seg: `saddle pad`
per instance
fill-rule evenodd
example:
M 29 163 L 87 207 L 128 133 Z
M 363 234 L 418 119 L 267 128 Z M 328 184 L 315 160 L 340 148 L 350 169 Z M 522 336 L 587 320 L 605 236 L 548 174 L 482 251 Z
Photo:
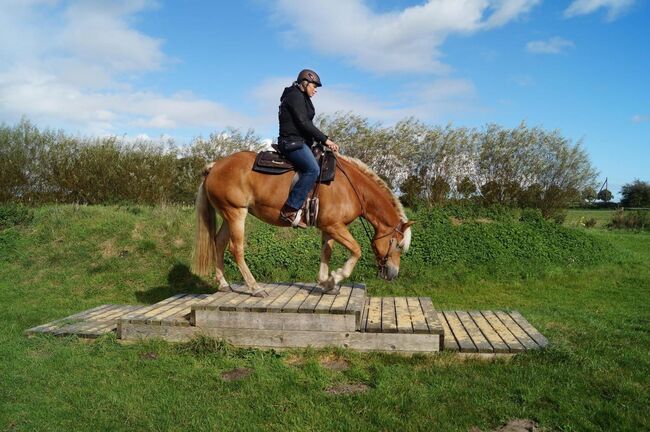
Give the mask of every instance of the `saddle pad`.
M 279 153 L 272 151 L 263 151 L 258 153 L 252 169 L 254 171 L 266 174 L 282 174 L 294 170 L 293 164 Z M 334 180 L 336 168 L 336 156 L 331 152 L 324 152 L 322 157 L 317 157 L 321 170 L 320 183 L 327 183 Z
M 253 171 L 269 174 L 282 174 L 294 169 L 293 165 L 279 153 L 272 151 L 264 151 L 257 154 L 253 167 Z

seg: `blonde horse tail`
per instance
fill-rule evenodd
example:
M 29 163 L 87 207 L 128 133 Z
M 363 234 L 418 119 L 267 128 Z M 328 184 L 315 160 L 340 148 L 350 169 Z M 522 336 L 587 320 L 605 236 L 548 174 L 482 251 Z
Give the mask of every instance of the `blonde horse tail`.
M 214 208 L 209 201 L 205 192 L 204 182 L 202 182 L 198 190 L 195 204 L 196 208 L 197 223 L 192 262 L 192 271 L 196 274 L 202 276 L 207 276 L 210 272 L 215 264 L 216 250 L 216 213 Z

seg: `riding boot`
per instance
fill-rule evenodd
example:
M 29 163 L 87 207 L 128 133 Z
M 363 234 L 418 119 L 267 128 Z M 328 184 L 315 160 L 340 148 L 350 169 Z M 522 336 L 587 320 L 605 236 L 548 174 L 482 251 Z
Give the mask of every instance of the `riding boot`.
M 309 227 L 302 221 L 302 210 L 298 210 L 291 207 L 285 204 L 280 212 L 280 220 L 284 222 L 288 223 L 294 228 L 305 228 Z

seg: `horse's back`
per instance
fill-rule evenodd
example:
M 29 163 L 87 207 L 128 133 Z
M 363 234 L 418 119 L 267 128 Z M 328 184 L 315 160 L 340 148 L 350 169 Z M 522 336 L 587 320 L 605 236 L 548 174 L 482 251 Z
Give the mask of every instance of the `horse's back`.
M 257 153 L 250 151 L 241 151 L 218 160 L 213 165 L 205 179 L 205 189 L 212 203 L 221 209 L 226 206 L 243 208 L 248 206 L 252 210 L 258 206 L 273 207 L 281 206 L 287 197 L 293 172 L 280 175 L 271 175 L 258 173 L 252 170 Z

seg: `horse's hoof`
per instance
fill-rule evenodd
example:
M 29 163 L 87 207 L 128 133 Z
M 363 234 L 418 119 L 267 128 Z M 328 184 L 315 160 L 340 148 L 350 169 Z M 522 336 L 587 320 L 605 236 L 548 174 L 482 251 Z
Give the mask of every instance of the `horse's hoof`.
M 221 292 L 233 292 L 233 289 L 228 285 L 224 285 L 226 286 L 219 286 L 218 291 Z
M 259 289 L 254 291 L 251 293 L 251 296 L 256 297 L 262 297 L 260 298 L 267 297 L 269 294 L 263 289 Z

